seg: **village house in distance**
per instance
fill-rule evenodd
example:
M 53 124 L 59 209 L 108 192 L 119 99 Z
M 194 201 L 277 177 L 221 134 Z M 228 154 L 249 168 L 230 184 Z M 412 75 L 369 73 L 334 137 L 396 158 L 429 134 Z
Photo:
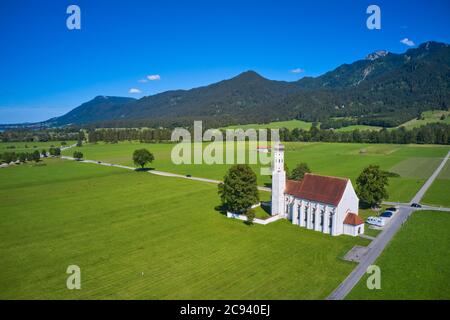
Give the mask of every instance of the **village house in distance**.
M 358 216 L 359 200 L 352 185 L 350 179 L 325 176 L 310 174 L 306 174 L 302 181 L 296 181 L 286 180 L 286 173 L 284 169 L 284 145 L 278 144 L 273 149 L 274 155 L 272 173 L 272 216 L 279 215 L 291 221 L 294 225 L 336 236 L 344 234 L 354 236 L 364 233 L 364 220 Z

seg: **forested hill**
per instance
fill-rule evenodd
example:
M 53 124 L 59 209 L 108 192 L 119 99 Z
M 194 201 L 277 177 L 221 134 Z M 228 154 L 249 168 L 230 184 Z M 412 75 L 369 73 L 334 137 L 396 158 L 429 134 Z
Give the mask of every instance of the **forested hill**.
M 192 125 L 192 120 L 205 120 L 208 126 L 223 126 L 233 124 L 258 123 L 281 120 L 297 119 L 326 122 L 335 117 L 347 117 L 356 123 L 386 126 L 395 126 L 416 117 L 423 111 L 434 109 L 448 109 L 450 102 L 450 48 L 448 44 L 433 42 L 427 42 L 402 54 L 397 54 L 379 51 L 351 64 L 344 64 L 334 70 L 316 78 L 307 77 L 295 82 L 286 82 L 269 80 L 252 71 L 245 72 L 231 79 L 196 89 L 170 91 L 136 100 L 128 98 L 113 98 L 107 99 L 99 97 L 73 110 L 66 115 L 49 120 L 46 124 L 57 125 L 94 123 L 99 126 L 167 126 Z

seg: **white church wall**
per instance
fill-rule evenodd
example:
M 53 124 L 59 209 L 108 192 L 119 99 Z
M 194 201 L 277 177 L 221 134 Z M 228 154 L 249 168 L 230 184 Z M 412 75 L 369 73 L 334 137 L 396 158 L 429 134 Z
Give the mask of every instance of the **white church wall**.
M 337 226 L 336 235 L 344 234 L 344 226 L 343 221 L 345 220 L 347 213 L 351 212 L 357 214 L 358 214 L 359 204 L 359 200 L 355 192 L 350 180 L 348 180 L 344 193 L 338 205 L 337 216 L 338 225 Z
M 364 224 L 358 226 L 348 225 L 344 225 L 344 234 L 352 236 L 357 236 L 360 234 L 364 234 Z

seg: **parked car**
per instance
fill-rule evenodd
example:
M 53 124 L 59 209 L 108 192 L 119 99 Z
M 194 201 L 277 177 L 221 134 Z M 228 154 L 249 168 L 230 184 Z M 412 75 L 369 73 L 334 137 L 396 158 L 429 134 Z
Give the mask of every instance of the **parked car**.
M 393 216 L 393 212 L 389 211 L 387 211 L 383 212 L 380 216 L 380 217 L 387 218 L 391 218 Z
M 422 208 L 422 206 L 421 205 L 417 203 L 413 203 L 412 205 L 411 203 L 411 207 L 418 208 Z
M 397 212 L 398 209 L 395 207 L 389 207 L 391 208 L 387 208 L 386 211 L 395 212 L 393 213 Z
M 191 178 L 192 176 L 189 174 L 186 175 L 187 178 Z
M 376 226 L 383 227 L 386 223 L 385 219 L 381 217 L 370 217 L 365 221 L 369 224 Z

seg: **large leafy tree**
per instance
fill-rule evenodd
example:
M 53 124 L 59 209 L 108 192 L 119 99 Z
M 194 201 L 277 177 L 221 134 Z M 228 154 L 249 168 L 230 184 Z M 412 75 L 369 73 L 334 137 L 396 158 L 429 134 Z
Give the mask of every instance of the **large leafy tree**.
M 141 166 L 141 168 L 144 168 L 145 165 L 154 161 L 154 156 L 151 152 L 146 149 L 137 149 L 139 150 L 135 150 L 133 154 L 133 160 L 135 165 L 137 166 Z
M 384 171 L 380 170 L 379 166 L 375 165 L 370 165 L 363 170 L 359 176 L 356 181 L 356 190 L 357 194 L 361 201 L 364 206 L 371 207 L 376 207 L 380 205 L 382 201 L 388 197 L 388 193 L 386 189 L 388 185 L 388 177 Z
M 297 165 L 290 175 L 290 179 L 299 181 L 303 179 L 305 174 L 307 173 L 311 173 L 311 171 L 309 167 L 306 163 L 299 163 L 301 164 L 297 164 Z
M 220 184 L 218 192 L 224 205 L 226 206 L 228 210 L 235 212 L 245 212 L 253 205 L 259 202 L 259 194 L 257 186 L 257 179 L 256 175 L 248 165 L 239 164 L 231 167 L 224 178 L 224 182 Z

